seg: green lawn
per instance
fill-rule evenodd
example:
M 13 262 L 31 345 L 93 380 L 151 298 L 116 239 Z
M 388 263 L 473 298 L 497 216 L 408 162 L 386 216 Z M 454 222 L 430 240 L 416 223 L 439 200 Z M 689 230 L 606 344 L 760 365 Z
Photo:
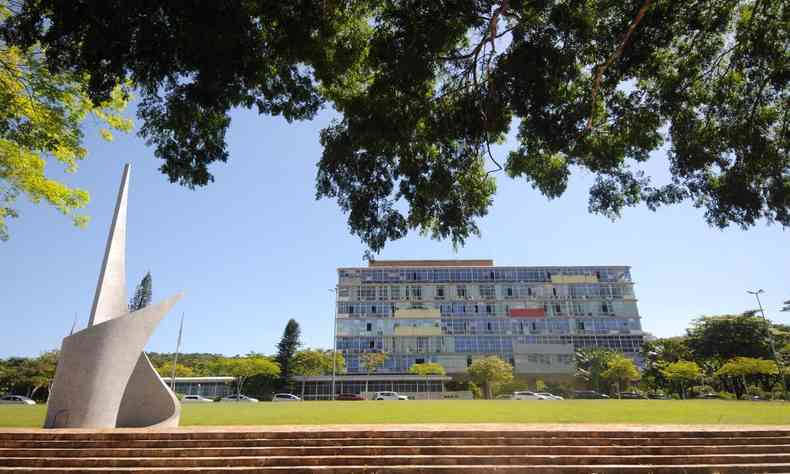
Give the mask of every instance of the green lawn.
M 566 401 L 450 401 L 318 402 L 237 404 L 224 403 L 183 405 L 182 426 L 195 425 L 352 424 L 417 423 L 625 423 L 652 424 L 747 424 L 790 425 L 790 403 L 704 400 L 691 401 L 627 400 L 570 400 Z M 43 422 L 45 406 L 0 406 L 0 427 L 39 427 Z

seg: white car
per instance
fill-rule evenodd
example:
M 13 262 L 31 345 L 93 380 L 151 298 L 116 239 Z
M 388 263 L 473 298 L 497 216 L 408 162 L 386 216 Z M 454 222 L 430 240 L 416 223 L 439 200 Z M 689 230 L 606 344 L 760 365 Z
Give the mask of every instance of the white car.
M 184 395 L 181 400 L 182 403 L 210 403 L 214 400 L 199 395 Z
M 36 402 L 28 397 L 15 395 L 8 395 L 0 398 L 0 404 L 17 404 L 32 405 L 36 405 Z
M 536 395 L 540 395 L 546 397 L 551 400 L 564 400 L 564 398 L 547 392 L 536 392 Z
M 221 402 L 243 402 L 256 403 L 260 401 L 255 398 L 249 397 L 245 395 L 232 395 L 221 398 Z
M 513 393 L 512 400 L 551 400 L 547 397 L 546 396 L 529 391 L 518 391 Z
M 301 401 L 301 398 L 295 395 L 287 393 L 278 393 L 273 396 L 272 401 L 273 402 L 286 402 Z
M 376 400 L 408 400 L 408 397 L 403 395 L 399 395 L 397 392 L 385 391 L 383 392 L 376 392 L 374 398 Z

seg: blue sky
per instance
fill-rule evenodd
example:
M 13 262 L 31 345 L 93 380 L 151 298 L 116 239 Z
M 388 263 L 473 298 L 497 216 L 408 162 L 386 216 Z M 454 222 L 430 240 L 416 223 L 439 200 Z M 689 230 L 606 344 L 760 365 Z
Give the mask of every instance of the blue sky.
M 85 212 L 93 218 L 87 229 L 78 229 L 52 208 L 20 201 L 21 218 L 10 222 L 11 241 L 0 243 L 0 356 L 33 355 L 59 346 L 77 313 L 80 327 L 87 322 L 123 163 L 132 162 L 127 243 L 127 281 L 130 293 L 148 269 L 152 272 L 155 302 L 181 290 L 187 294 L 153 336 L 147 350 L 173 351 L 181 313 L 186 314 L 183 351 L 241 354 L 251 351 L 272 353 L 289 317 L 299 321 L 305 346 L 330 347 L 336 267 L 363 265 L 364 245 L 347 231 L 346 218 L 332 200 L 314 200 L 314 176 L 321 150 L 317 135 L 333 116 L 326 110 L 313 121 L 291 124 L 245 111 L 237 111 L 228 135 L 230 162 L 211 167 L 217 182 L 195 191 L 168 183 L 152 150 L 134 134 L 118 135 L 112 144 L 98 139 L 94 123 L 85 126 L 89 155 L 76 174 L 64 176 L 68 183 L 89 190 L 93 199 Z M 644 328 L 658 336 L 680 335 L 694 316 L 743 311 L 757 306 L 748 288 L 764 288 L 763 302 L 770 318 L 790 323 L 790 313 L 778 313 L 782 301 L 790 298 L 790 233 L 778 226 L 761 224 L 745 232 L 735 227 L 721 231 L 706 226 L 702 211 L 687 205 L 664 208 L 655 213 L 643 208 L 628 209 L 618 222 L 587 213 L 587 192 L 592 177 L 577 173 L 564 196 L 550 202 L 524 182 L 498 175 L 498 191 L 491 213 L 479 222 L 483 234 L 455 252 L 449 242 L 438 242 L 415 234 L 387 246 L 379 259 L 490 258 L 503 265 L 631 265 Z M 657 155 L 646 168 L 666 179 L 665 160 Z M 48 172 L 61 177 L 59 164 L 49 164 Z M 512 141 L 494 151 L 502 158 Z

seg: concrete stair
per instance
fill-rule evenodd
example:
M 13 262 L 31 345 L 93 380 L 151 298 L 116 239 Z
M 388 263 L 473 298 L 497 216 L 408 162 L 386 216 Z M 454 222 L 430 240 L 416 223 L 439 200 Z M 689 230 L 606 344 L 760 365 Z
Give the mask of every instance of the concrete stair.
M 733 431 L 632 429 L 628 430 L 542 430 L 528 429 L 478 430 L 472 429 L 340 429 L 260 431 L 254 430 L 92 431 L 68 430 L 0 431 L 0 472 L 92 473 L 193 472 L 325 473 L 330 474 L 368 473 L 436 474 L 465 473 L 705 473 L 745 473 L 790 472 L 790 429 Z

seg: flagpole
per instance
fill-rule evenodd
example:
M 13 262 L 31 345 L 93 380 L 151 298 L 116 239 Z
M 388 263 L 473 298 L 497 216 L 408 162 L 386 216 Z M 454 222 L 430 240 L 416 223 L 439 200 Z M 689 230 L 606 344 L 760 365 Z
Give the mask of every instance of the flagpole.
M 78 316 L 77 312 L 75 312 L 73 324 L 70 331 L 69 336 L 73 335 L 74 331 L 75 331 L 78 319 Z
M 176 351 L 175 351 L 174 355 L 172 372 L 171 381 L 171 391 L 175 394 L 175 384 L 177 361 L 181 343 L 183 327 L 184 317 L 184 313 L 182 313 L 177 341 Z

